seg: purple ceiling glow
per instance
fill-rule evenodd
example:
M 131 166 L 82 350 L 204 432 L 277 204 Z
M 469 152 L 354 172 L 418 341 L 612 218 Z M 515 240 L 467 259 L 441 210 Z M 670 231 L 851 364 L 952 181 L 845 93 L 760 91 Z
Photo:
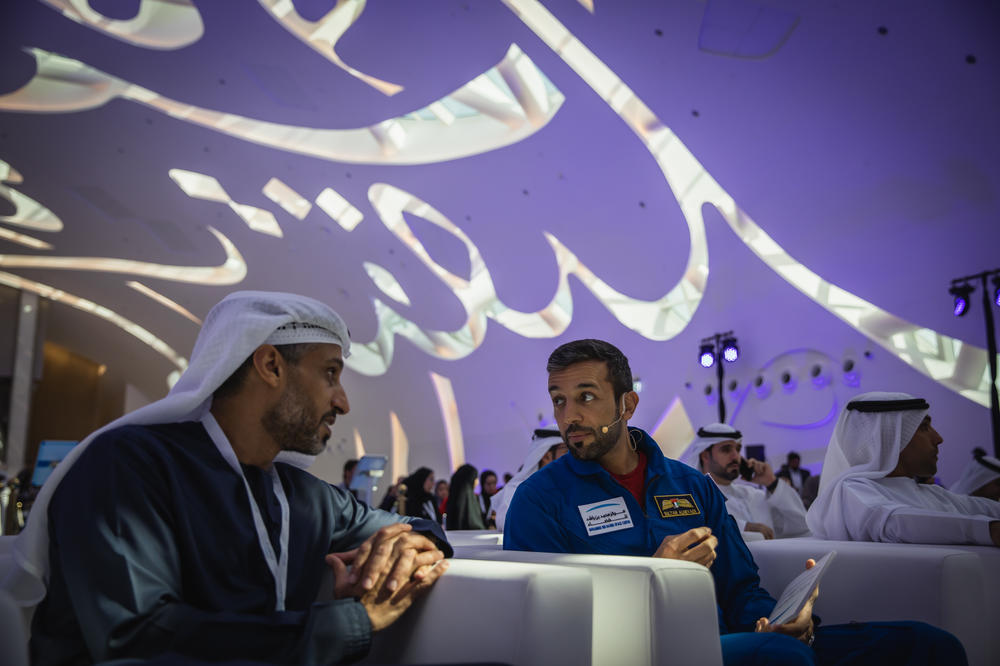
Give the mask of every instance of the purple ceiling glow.
M 62 3 L 27 0 L 0 8 L 0 271 L 0 284 L 41 284 L 111 310 L 184 358 L 210 305 L 235 288 L 297 291 L 325 300 L 340 312 L 379 373 L 357 368 L 346 377 L 352 406 L 316 467 L 333 479 L 362 438 L 366 452 L 390 455 L 405 431 L 410 468 L 426 463 L 442 477 L 456 459 L 456 436 L 471 464 L 515 471 L 539 419 L 550 419 L 544 359 L 558 344 L 581 336 L 606 338 L 623 349 L 644 386 L 634 425 L 651 428 L 677 399 L 695 429 L 718 413 L 701 392 L 707 376 L 691 354 L 708 331 L 739 330 L 740 362 L 725 369 L 745 389 L 733 419 L 775 458 L 794 447 L 809 465 L 820 461 L 836 407 L 861 390 L 902 390 L 927 397 L 946 441 L 941 478 L 953 480 L 974 446 L 988 441 L 988 415 L 968 393 L 981 390 L 985 343 L 979 307 L 952 318 L 939 298 L 951 278 L 993 267 L 1000 233 L 1000 143 L 993 112 L 1000 102 L 1000 7 L 968 0 L 918 10 L 886 1 L 846 6 L 795 3 L 594 1 L 592 14 L 575 0 L 540 3 L 603 69 L 579 70 L 579 49 L 559 52 L 523 11 L 533 2 L 367 3 L 358 18 L 328 44 L 303 38 L 337 3 L 295 1 L 296 21 L 278 22 L 265 0 L 239 8 L 196 0 L 155 36 L 142 32 L 119 3 L 91 2 L 92 11 L 117 21 L 117 35 L 59 13 Z M 110 367 L 121 367 L 134 387 L 155 400 L 178 363 L 105 318 L 66 303 L 51 308 L 48 338 Z M 2 100 L 29 85 L 41 65 L 38 51 L 68 72 L 56 104 L 44 110 L 5 107 Z M 796 390 L 772 391 L 786 371 L 792 384 L 820 360 L 835 371 L 821 387 L 802 381 Z M 46 212 L 63 224 L 59 231 L 30 226 Z

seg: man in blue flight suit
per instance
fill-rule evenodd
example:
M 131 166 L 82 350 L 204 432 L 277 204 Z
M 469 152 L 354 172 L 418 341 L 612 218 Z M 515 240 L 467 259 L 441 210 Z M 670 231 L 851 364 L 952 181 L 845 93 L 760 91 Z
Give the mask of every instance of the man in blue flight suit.
M 639 396 L 632 388 L 632 377 L 627 358 L 614 346 L 601 340 L 580 340 L 561 345 L 548 359 L 549 392 L 558 426 L 572 456 L 565 456 L 528 477 L 517 490 L 508 511 L 503 543 L 506 550 L 648 556 L 686 560 L 710 567 L 715 585 L 723 658 L 726 666 L 758 664 L 966 664 L 962 644 L 951 634 L 922 623 L 909 622 L 856 624 L 816 628 L 812 614 L 814 596 L 794 621 L 773 627 L 766 619 L 777 602 L 760 586 L 755 563 L 725 505 L 725 498 L 708 478 L 687 465 L 666 458 L 647 432 L 626 426 L 638 406 Z

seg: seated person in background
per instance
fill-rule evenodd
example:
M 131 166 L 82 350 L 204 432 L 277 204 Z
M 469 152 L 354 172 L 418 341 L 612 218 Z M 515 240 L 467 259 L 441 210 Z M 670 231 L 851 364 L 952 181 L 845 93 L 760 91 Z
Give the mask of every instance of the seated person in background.
M 556 422 L 571 452 L 523 480 L 514 496 L 507 515 L 503 549 L 547 552 L 649 556 L 683 560 L 708 566 L 714 579 L 723 657 L 726 666 L 758 664 L 965 664 L 964 648 L 953 635 L 919 622 L 863 623 L 815 628 L 811 613 L 815 595 L 792 622 L 772 627 L 766 620 L 777 602 L 760 587 L 757 569 L 716 485 L 691 467 L 665 457 L 647 432 L 627 426 L 639 403 L 627 359 L 616 347 L 600 340 L 578 340 L 558 347 L 548 359 L 548 386 Z
M 342 473 L 343 478 L 342 483 L 336 485 L 346 492 L 350 492 L 353 496 L 357 497 L 357 493 L 351 490 L 350 486 L 354 476 L 354 473 L 359 461 L 356 459 L 351 459 L 344 462 Z
M 810 475 L 808 479 L 804 482 L 801 497 L 804 506 L 808 509 L 818 494 L 821 479 L 821 475 L 817 474 L 818 475 Z
M 488 529 L 496 528 L 494 512 L 491 506 L 491 499 L 497 492 L 497 485 L 498 481 L 496 473 L 488 469 L 481 472 L 480 477 L 480 491 L 478 498 L 484 521 Z
M 380 510 L 402 514 L 403 513 L 399 504 L 400 495 L 399 491 L 408 477 L 404 475 L 400 475 L 394 484 L 390 485 L 378 507 Z
M 495 513 L 495 520 L 497 529 L 503 531 L 507 512 L 512 498 L 516 490 L 523 481 L 535 472 L 556 459 L 567 451 L 565 443 L 558 430 L 546 429 L 535 429 L 532 438 L 534 445 L 515 475 L 492 499 L 491 505 Z
M 943 544 L 1000 545 L 1000 503 L 981 498 L 955 494 L 933 484 L 918 484 L 915 477 L 935 475 L 937 467 L 938 447 L 944 441 L 932 426 L 928 403 L 904 393 L 871 392 L 858 396 L 848 403 L 840 416 L 827 449 L 819 495 L 808 510 L 807 521 L 814 535 L 825 539 Z
M 797 453 L 793 451 L 787 454 L 786 461 L 782 466 L 777 474 L 778 478 L 787 479 L 800 497 L 802 496 L 805 483 L 808 479 L 810 475 L 810 470 L 801 467 L 801 456 Z
M 426 519 L 440 524 L 440 516 L 432 490 L 434 485 L 434 474 L 432 470 L 426 467 L 421 467 L 404 480 L 405 492 L 405 505 L 404 512 L 407 516 Z
M 546 438 L 554 436 L 559 438 L 558 442 L 551 445 L 539 461 L 537 465 L 537 469 L 541 469 L 546 465 L 556 460 L 569 452 L 566 444 L 562 439 L 557 430 L 535 430 L 535 437 L 541 436 L 538 433 L 545 433 Z
M 282 449 L 314 456 L 323 450 L 336 417 L 350 410 L 340 375 L 350 344 L 346 327 L 337 314 L 319 301 L 289 294 L 239 292 L 229 295 L 207 315 L 188 368 L 165 398 L 121 418 L 80 443 L 46 483 L 25 531 L 17 538 L 18 564 L 3 579 L 10 592 L 26 607 L 45 595 L 34 615 L 30 647 L 32 663 L 88 663 L 120 658 L 165 656 L 166 662 L 233 660 L 262 662 L 329 663 L 363 657 L 374 632 L 390 624 L 443 572 L 439 547 L 424 534 L 443 536 L 433 522 L 401 524 L 397 517 L 368 508 L 343 491 L 291 465 L 273 461 Z M 336 600 L 316 603 L 322 577 L 333 568 Z
M 474 490 L 478 471 L 472 464 L 464 464 L 458 468 L 452 476 L 448 501 L 446 509 L 446 529 L 451 530 L 485 530 L 486 526 L 479 508 L 479 502 Z
M 967 466 L 960 477 L 949 489 L 953 493 L 995 500 L 1000 500 L 1000 460 L 992 456 L 987 456 L 985 450 L 978 447 L 973 450 L 973 459 Z
M 439 479 L 434 487 L 435 500 L 437 504 L 438 514 L 443 516 L 446 510 L 446 506 L 449 493 L 449 482 L 445 479 Z
M 806 510 L 801 500 L 790 484 L 779 482 L 768 463 L 752 459 L 746 460 L 753 472 L 749 483 L 739 478 L 741 458 L 741 433 L 730 426 L 718 422 L 701 428 L 687 449 L 683 459 L 711 477 L 726 498 L 726 508 L 736 521 L 741 532 L 759 532 L 767 539 L 807 535 L 809 530 L 805 520 Z

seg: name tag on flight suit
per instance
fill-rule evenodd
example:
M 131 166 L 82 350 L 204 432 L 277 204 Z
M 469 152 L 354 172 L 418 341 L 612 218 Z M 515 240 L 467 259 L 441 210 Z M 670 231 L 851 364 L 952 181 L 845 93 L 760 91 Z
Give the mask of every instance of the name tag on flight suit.
M 633 524 L 627 507 L 622 496 L 585 505 L 579 505 L 578 508 L 582 517 L 589 536 L 593 536 L 631 528 Z

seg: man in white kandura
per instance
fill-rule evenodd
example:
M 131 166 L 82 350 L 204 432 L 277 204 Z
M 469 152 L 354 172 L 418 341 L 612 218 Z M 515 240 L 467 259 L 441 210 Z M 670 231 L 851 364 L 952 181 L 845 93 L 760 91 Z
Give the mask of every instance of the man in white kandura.
M 1000 459 L 985 454 L 985 450 L 977 447 L 973 452 L 973 459 L 968 464 L 959 478 L 948 487 L 950 491 L 957 494 L 986 498 L 992 500 L 1000 500 Z
M 739 479 L 742 443 L 742 434 L 731 426 L 714 422 L 699 429 L 696 437 L 687 448 L 682 460 L 706 474 L 715 482 L 726 499 L 726 508 L 736 521 L 741 533 L 758 532 L 768 539 L 807 535 L 809 531 L 805 518 L 806 511 L 801 499 L 790 484 L 781 482 L 775 475 L 770 464 L 753 459 L 746 460 L 754 473 L 749 482 Z
M 854 398 L 841 413 L 827 450 L 818 496 L 807 513 L 807 521 L 814 535 L 825 539 L 943 544 L 1000 545 L 1000 503 L 982 498 L 955 494 L 936 485 L 917 483 L 916 477 L 933 476 L 937 470 L 938 447 L 944 441 L 932 426 L 928 402 L 904 393 L 871 392 Z

